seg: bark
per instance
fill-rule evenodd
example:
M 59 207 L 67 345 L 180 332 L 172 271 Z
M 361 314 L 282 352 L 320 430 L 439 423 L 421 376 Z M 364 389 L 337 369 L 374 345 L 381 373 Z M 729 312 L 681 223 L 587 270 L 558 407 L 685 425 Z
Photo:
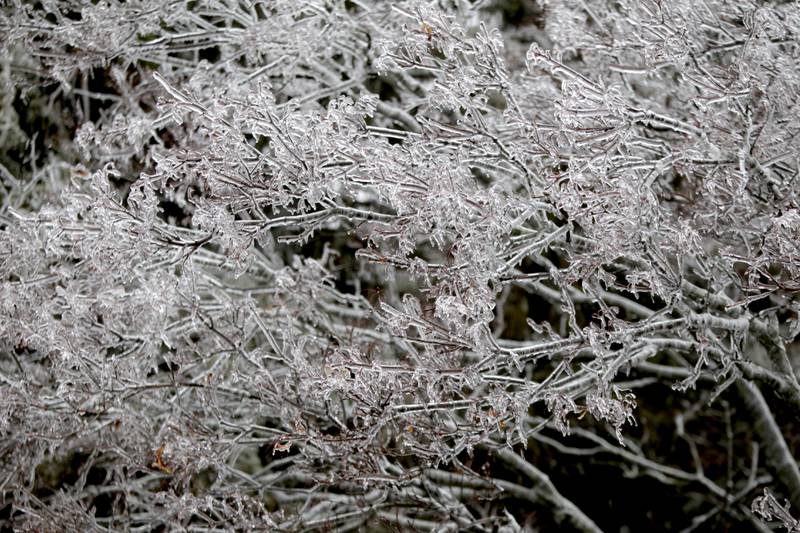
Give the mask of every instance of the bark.
M 800 508 L 800 469 L 788 446 L 784 437 L 762 393 L 753 382 L 742 379 L 737 382 L 737 388 L 753 421 L 753 428 L 760 440 L 766 455 L 767 461 L 776 478 L 784 488 L 793 507 Z

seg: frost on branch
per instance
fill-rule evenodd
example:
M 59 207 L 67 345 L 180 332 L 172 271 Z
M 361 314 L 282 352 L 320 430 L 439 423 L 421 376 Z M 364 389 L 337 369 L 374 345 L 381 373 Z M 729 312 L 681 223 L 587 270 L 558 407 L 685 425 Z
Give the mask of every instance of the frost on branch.
M 800 478 L 792 436 L 800 397 L 797 373 L 800 278 L 798 182 L 800 10 L 795 3 L 706 1 L 240 1 L 14 1 L 0 12 L 0 138 L 0 523 L 16 530 L 321 530 L 369 528 L 435 530 L 645 530 L 654 515 L 663 529 L 764 529 L 759 519 L 788 516 L 771 495 L 752 499 L 767 486 L 800 507 Z M 574 480 L 601 481 L 608 494 L 588 492 Z M 647 505 L 627 505 L 630 494 L 645 494 Z M 603 513 L 623 503 L 637 512 Z

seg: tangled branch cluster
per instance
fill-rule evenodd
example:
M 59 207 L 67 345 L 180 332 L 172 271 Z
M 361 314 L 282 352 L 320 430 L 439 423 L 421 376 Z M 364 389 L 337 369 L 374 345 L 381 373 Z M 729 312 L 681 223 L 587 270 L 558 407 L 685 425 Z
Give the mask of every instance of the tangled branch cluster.
M 698 490 L 692 528 L 724 512 L 758 529 L 781 505 L 748 505 L 768 485 L 800 506 L 800 471 L 777 409 L 800 409 L 800 391 L 794 358 L 800 326 L 800 182 L 800 7 L 795 3 L 713 0 L 550 0 L 528 6 L 531 21 L 511 24 L 505 2 L 320 0 L 78 1 L 13 2 L 0 13 L 2 187 L 0 198 L 0 520 L 19 530 L 279 530 L 372 529 L 514 531 L 537 527 L 525 504 L 544 511 L 565 529 L 600 532 L 603 521 L 564 496 L 525 450 L 544 447 L 572 456 L 599 454 L 666 484 Z M 636 428 L 643 390 L 664 382 L 676 398 L 695 394 L 699 405 L 736 405 L 753 434 L 750 453 L 722 474 L 707 473 L 688 426 L 694 407 L 674 416 L 677 439 L 686 442 L 694 464 L 670 465 Z M 23 129 L 23 108 L 47 117 L 39 141 Z M 487 456 L 485 472 L 470 461 Z

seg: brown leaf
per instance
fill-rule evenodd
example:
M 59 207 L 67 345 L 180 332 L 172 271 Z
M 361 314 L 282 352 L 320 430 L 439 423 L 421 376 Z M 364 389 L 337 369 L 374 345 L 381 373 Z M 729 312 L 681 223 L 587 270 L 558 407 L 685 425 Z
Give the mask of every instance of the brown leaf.
M 162 444 L 155 453 L 156 461 L 151 464 L 152 467 L 157 469 L 168 474 L 172 474 L 172 469 L 164 462 L 163 457 L 163 453 L 165 448 L 165 444 Z

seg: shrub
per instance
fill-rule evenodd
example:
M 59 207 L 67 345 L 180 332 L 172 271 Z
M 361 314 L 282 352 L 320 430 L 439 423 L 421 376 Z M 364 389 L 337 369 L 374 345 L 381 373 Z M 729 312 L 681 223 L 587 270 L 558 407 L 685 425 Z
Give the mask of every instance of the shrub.
M 679 498 L 661 529 L 733 526 L 766 530 L 761 518 L 797 525 L 766 486 L 800 506 L 800 477 L 791 436 L 800 402 L 796 365 L 800 280 L 798 187 L 800 10 L 797 3 L 663 0 L 370 2 L 359 0 L 41 1 L 14 1 L 2 10 L 2 197 L 0 245 L 0 490 L 7 527 L 23 530 L 380 530 L 501 531 L 640 527 L 649 518 L 614 514 L 634 484 L 605 495 L 574 483 L 575 468 L 657 481 L 661 492 Z M 652 515 L 668 503 L 648 502 Z

